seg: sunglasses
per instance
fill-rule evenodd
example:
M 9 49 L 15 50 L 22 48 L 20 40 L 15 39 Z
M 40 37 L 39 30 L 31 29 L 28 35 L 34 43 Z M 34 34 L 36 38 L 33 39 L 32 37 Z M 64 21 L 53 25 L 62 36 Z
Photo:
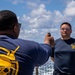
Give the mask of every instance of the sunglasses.
M 21 23 L 18 23 L 18 25 L 21 29 Z
M 61 28 L 61 30 L 63 30 L 64 32 L 64 30 L 68 31 L 72 29 L 68 28 Z

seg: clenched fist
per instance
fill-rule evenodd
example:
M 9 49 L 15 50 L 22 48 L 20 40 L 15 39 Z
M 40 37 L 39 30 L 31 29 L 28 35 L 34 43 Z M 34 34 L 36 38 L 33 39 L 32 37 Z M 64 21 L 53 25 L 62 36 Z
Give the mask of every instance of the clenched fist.
M 52 48 L 54 45 L 54 39 L 51 35 L 50 33 L 47 33 L 45 37 L 44 42 L 45 44 L 49 44 Z

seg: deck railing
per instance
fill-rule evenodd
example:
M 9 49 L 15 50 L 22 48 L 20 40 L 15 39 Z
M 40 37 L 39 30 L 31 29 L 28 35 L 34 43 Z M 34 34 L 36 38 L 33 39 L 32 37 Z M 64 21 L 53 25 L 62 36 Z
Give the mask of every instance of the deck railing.
M 35 67 L 33 75 L 53 75 L 53 69 L 54 71 L 53 67 L 54 63 L 50 60 L 52 59 L 49 59 L 48 62 L 47 62 L 43 65 L 39 67 Z

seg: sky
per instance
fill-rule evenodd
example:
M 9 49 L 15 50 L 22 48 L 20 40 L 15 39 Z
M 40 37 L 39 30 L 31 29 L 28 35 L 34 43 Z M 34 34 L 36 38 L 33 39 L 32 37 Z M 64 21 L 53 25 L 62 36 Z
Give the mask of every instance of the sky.
M 10 10 L 14 12 L 15 13 L 16 13 L 18 20 L 22 25 L 21 28 L 19 38 L 27 40 L 31 40 L 41 43 L 44 41 L 44 36 L 45 38 L 46 33 L 50 32 L 51 34 L 54 38 L 55 39 L 59 38 L 60 36 L 61 38 L 60 33 L 60 27 L 61 23 L 65 22 L 69 22 L 72 26 L 72 30 L 73 28 L 72 32 L 71 37 L 74 37 L 75 39 L 75 0 L 0 0 L 0 10 Z

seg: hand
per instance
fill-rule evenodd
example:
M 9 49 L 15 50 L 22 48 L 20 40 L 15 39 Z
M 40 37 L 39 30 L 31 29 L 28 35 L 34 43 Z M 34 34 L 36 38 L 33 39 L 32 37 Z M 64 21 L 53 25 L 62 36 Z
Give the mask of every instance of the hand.
M 47 33 L 45 37 L 44 42 L 45 44 L 49 44 L 52 48 L 54 45 L 54 39 L 51 35 L 50 33 Z

